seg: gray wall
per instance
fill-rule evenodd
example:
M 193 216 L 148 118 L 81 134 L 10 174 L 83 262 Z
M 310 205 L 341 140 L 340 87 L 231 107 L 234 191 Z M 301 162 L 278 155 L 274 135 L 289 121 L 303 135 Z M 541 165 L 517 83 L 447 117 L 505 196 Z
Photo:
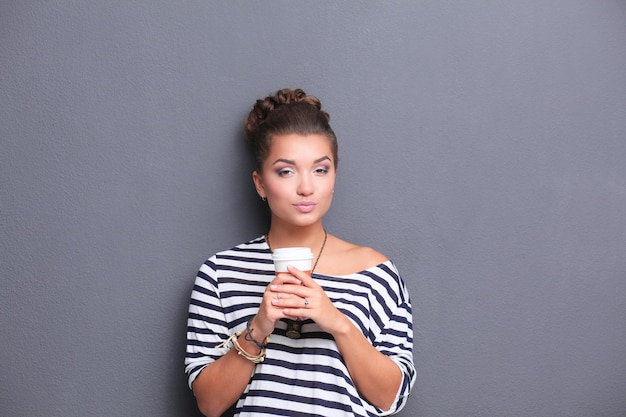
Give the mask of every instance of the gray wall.
M 334 234 L 382 250 L 397 263 L 411 291 L 415 313 L 415 356 L 420 378 L 403 416 L 624 416 L 626 412 L 626 23 L 626 5 L 619 0 L 330 2 L 254 1 L 3 1 L 0 5 L 0 233 L 0 343 L 0 416 L 196 416 L 183 372 L 186 307 L 197 267 L 212 253 L 264 233 L 267 220 L 250 181 L 251 166 L 242 141 L 241 121 L 255 99 L 283 86 L 300 86 L 324 99 L 340 141 L 340 176 L 327 226 Z

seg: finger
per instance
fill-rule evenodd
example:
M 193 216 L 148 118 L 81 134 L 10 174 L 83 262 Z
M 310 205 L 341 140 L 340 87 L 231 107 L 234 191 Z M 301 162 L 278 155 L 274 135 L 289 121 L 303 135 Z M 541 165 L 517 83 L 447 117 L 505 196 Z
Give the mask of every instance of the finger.
M 286 315 L 284 316 L 302 319 L 306 319 L 310 318 L 309 313 L 310 315 L 311 311 L 305 308 L 285 308 L 282 312 Z
M 281 299 L 293 299 L 294 297 L 302 299 L 306 296 L 311 294 L 311 290 L 308 288 L 301 285 L 296 285 L 288 284 L 280 285 L 274 284 L 271 286 L 271 290 L 273 293 L 275 299 L 277 293 L 281 293 Z
M 272 304 L 276 306 L 281 306 L 287 309 L 297 309 L 306 310 L 314 308 L 312 300 L 307 297 L 294 297 L 286 298 L 281 295 L 281 299 L 272 299 Z
M 314 282 L 309 272 L 305 272 L 298 269 L 292 266 L 288 266 L 289 273 L 295 277 L 302 281 L 302 284 L 308 286 Z
M 290 306 L 298 306 L 302 304 L 302 301 L 297 301 L 303 298 L 294 295 L 287 292 L 275 291 L 272 300 L 273 305 Z
M 278 292 L 275 297 L 271 299 L 271 303 L 274 307 L 283 308 L 302 308 L 306 307 L 304 304 L 304 298 L 291 295 L 286 293 Z
M 272 283 L 275 284 L 290 284 L 299 285 L 302 283 L 300 279 L 292 274 L 288 272 L 282 272 L 276 274 L 276 278 L 274 279 Z
M 280 298 L 275 298 L 271 300 L 271 303 L 274 308 L 282 310 L 285 316 L 294 317 L 309 317 L 318 304 L 313 302 L 313 299 L 306 297 L 301 297 L 291 296 L 281 293 Z

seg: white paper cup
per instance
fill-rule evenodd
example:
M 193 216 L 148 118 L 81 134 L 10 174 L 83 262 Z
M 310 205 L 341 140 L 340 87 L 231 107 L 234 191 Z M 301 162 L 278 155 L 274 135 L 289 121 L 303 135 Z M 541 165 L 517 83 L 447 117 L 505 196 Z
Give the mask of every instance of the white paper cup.
M 290 265 L 302 271 L 306 271 L 311 272 L 313 256 L 311 249 L 307 247 L 290 247 L 288 248 L 281 248 L 275 249 L 272 255 L 275 267 L 275 271 L 278 273 L 283 272 L 288 272 L 287 267 Z

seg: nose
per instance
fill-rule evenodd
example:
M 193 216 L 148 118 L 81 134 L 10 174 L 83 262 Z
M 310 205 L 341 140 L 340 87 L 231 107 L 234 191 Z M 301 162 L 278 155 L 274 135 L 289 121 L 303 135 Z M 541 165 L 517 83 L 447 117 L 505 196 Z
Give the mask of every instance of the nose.
M 307 196 L 312 194 L 314 189 L 312 179 L 310 175 L 301 175 L 300 180 L 298 184 L 297 192 L 298 194 L 303 196 Z

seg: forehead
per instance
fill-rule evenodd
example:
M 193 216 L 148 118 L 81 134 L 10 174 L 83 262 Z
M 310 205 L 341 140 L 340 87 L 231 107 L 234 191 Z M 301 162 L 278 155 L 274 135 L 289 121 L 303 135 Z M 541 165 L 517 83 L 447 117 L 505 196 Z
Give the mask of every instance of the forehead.
M 327 156 L 333 161 L 331 144 L 329 140 L 326 136 L 318 134 L 310 134 L 306 135 L 296 134 L 290 134 L 286 135 L 278 135 L 273 137 L 269 151 L 267 162 L 273 163 L 276 158 L 283 158 L 298 161 L 316 160 L 322 156 Z

